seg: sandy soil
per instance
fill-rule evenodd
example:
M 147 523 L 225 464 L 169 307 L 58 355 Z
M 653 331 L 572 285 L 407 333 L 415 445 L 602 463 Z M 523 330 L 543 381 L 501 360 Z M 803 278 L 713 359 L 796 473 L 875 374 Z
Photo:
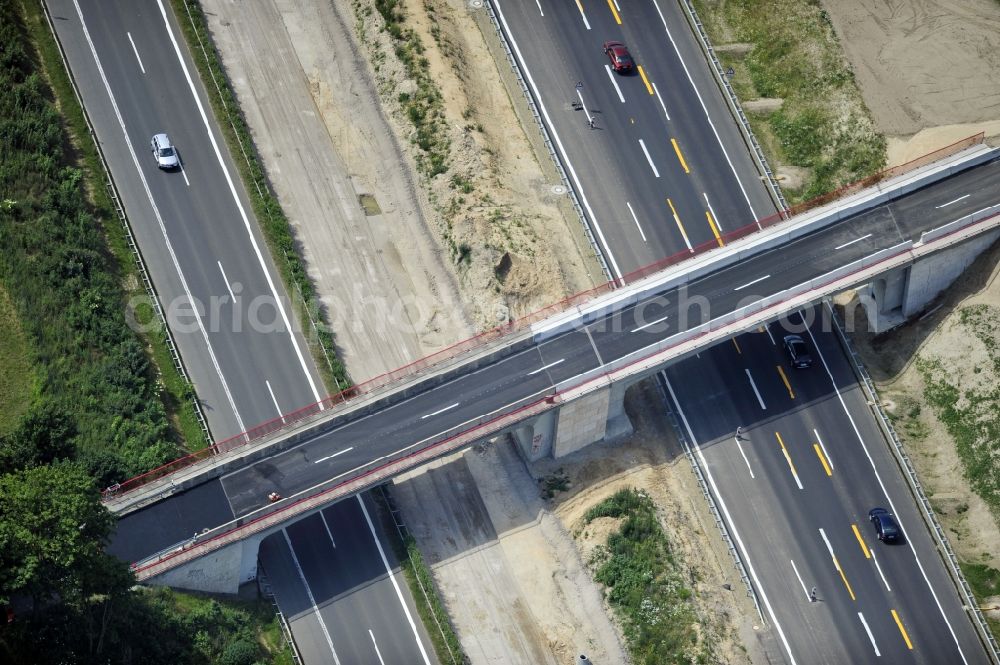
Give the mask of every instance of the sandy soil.
M 989 137 L 1000 138 L 1000 9 L 994 0 L 823 0 L 822 4 L 830 16 L 861 89 L 878 127 L 889 139 L 889 165 L 898 164 L 983 130 Z
M 625 405 L 637 429 L 628 440 L 613 446 L 593 446 L 557 461 L 547 460 L 527 467 L 509 442 L 483 446 L 398 480 L 393 490 L 404 517 L 434 571 L 464 646 L 474 663 L 569 663 L 578 650 L 586 650 L 594 663 L 626 663 L 619 634 L 607 620 L 611 614 L 585 565 L 591 551 L 616 527 L 615 519 L 600 519 L 581 530 L 581 518 L 589 508 L 624 486 L 643 488 L 661 508 L 662 523 L 693 585 L 706 640 L 711 640 L 719 663 L 767 662 L 764 644 L 768 641 L 753 620 L 756 614 L 703 500 L 687 460 L 681 455 L 654 388 L 644 385 L 629 391 Z M 545 477 L 564 476 L 570 488 L 548 500 L 542 498 Z
M 366 40 L 358 40 L 359 23 L 349 0 L 262 0 L 249 3 L 203 0 L 209 24 L 274 189 L 289 219 L 336 336 L 338 350 L 355 382 L 411 362 L 484 328 L 542 307 L 603 280 L 567 198 L 551 193 L 558 179 L 546 153 L 536 158 L 481 33 L 463 4 L 432 0 L 408 8 L 442 92 L 451 131 L 451 172 L 427 183 L 416 171 L 409 131 L 400 115 L 395 92 L 407 86 L 386 35 L 365 24 Z M 429 6 L 436 14 L 438 40 L 468 66 L 460 73 L 450 68 L 430 32 Z M 458 196 L 449 179 L 457 173 L 472 183 L 474 192 L 463 206 L 451 203 Z M 365 53 L 362 45 L 384 51 L 378 69 L 344 53 Z M 471 246 L 471 260 L 458 266 L 450 249 L 455 243 Z

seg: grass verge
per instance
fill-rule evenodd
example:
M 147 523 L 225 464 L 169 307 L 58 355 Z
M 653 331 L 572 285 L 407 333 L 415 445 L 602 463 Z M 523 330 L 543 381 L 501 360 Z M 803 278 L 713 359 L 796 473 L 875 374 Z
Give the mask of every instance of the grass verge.
M 194 662 L 217 663 L 228 665 L 240 665 L 265 662 L 277 665 L 294 665 L 293 652 L 284 640 L 278 618 L 271 604 L 262 599 L 252 600 L 218 599 L 209 595 L 177 592 L 166 588 L 156 588 L 141 591 L 147 603 L 161 612 L 161 616 L 176 627 L 180 635 L 194 635 L 190 656 Z
M 336 354 L 334 336 L 301 256 L 287 219 L 269 185 L 250 132 L 210 35 L 206 19 L 199 3 L 194 0 L 170 0 L 215 114 L 248 194 L 256 216 L 280 274 L 292 299 L 297 318 L 303 325 L 303 331 L 328 392 L 335 393 L 351 386 L 346 368 Z M 314 330 L 308 323 L 311 319 L 317 325 Z
M 974 595 L 981 604 L 988 598 L 995 598 L 1000 597 L 1000 571 L 985 564 L 960 564 L 963 575 L 970 586 Z M 1000 620 L 987 616 L 987 623 L 994 636 L 1000 635 Z
M 691 601 L 692 592 L 684 583 L 681 563 L 675 558 L 669 541 L 659 523 L 655 505 L 650 497 L 641 490 L 626 487 L 589 509 L 584 516 L 585 525 L 599 518 L 612 518 L 620 520 L 619 528 L 608 536 L 606 543 L 596 547 L 589 563 L 595 580 L 605 586 L 605 595 L 621 624 L 632 663 L 639 665 L 652 665 L 662 663 L 706 663 L 715 661 L 711 645 L 699 625 L 701 621 Z
M 876 130 L 829 17 L 819 2 L 796 0 L 759 0 L 751 3 L 734 0 L 693 0 L 724 69 L 733 68 L 732 85 L 743 103 L 760 98 L 781 99 L 780 108 L 769 112 L 749 113 L 750 123 L 769 159 L 777 164 L 786 164 L 805 169 L 807 176 L 800 187 L 782 186 L 790 203 L 804 202 L 884 169 L 887 157 L 885 137 Z M 748 44 L 749 48 L 726 49 L 725 45 L 733 43 Z
M 7 291 L 0 284 L 0 365 L 3 369 L 0 373 L 0 438 L 14 430 L 29 407 L 33 395 L 36 388 L 37 378 L 32 362 L 30 345 Z
M 438 661 L 444 665 L 466 665 L 471 662 L 463 649 L 439 594 L 430 570 L 424 561 L 414 538 L 408 534 L 403 535 L 393 520 L 388 498 L 384 489 L 371 492 L 379 508 L 379 518 L 383 528 L 383 532 L 389 535 L 396 558 L 399 561 L 422 622 L 425 627 L 433 645 Z
M 62 61 L 58 47 L 46 21 L 39 0 L 24 0 L 22 4 L 24 16 L 30 37 L 38 53 L 47 80 L 72 141 L 76 159 L 89 176 L 87 184 L 89 197 L 96 213 L 103 220 L 115 220 L 116 214 L 105 183 L 104 165 L 90 136 L 88 125 Z M 193 404 L 194 394 L 193 388 L 176 369 L 167 342 L 166 330 L 161 329 L 143 336 L 143 340 L 158 369 L 158 378 L 162 385 L 161 397 L 182 444 L 189 450 L 199 450 L 208 444 Z M 101 227 L 108 246 L 122 272 L 120 282 L 127 298 L 146 296 L 133 253 L 128 244 L 125 229 L 114 221 L 110 221 Z

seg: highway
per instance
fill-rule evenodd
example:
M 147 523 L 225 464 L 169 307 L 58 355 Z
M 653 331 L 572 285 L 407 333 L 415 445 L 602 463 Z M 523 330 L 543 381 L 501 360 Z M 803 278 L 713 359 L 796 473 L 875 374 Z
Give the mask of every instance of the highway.
M 742 335 L 674 365 L 665 371 L 671 401 L 679 405 L 680 423 L 689 440 L 700 449 L 700 459 L 743 554 L 765 612 L 771 614 L 772 631 L 794 663 L 989 663 L 895 462 L 870 414 L 866 400 L 834 333 L 818 313 L 806 333 L 799 317 Z M 906 542 L 886 545 L 876 540 L 867 512 L 874 507 L 886 507 L 899 518 Z M 791 370 L 780 346 L 785 329 L 804 335 L 813 349 L 814 366 L 804 370 Z M 808 598 L 813 587 L 817 588 L 817 603 Z
M 780 353 L 763 334 L 737 337 L 742 368 L 723 344 L 667 370 L 694 441 L 718 444 L 731 440 L 734 421 L 748 428 L 744 459 L 729 445 L 710 445 L 702 453 L 723 487 L 719 495 L 733 508 L 732 524 L 746 536 L 746 555 L 757 571 L 759 592 L 768 593 L 769 616 L 791 662 L 867 662 L 876 654 L 913 662 L 981 662 L 975 639 L 881 442 L 833 343 L 821 335 L 817 346 L 831 362 L 833 383 L 823 384 L 819 367 L 781 379 L 776 370 Z M 655 2 L 637 7 L 617 25 L 613 3 L 580 12 L 571 4 L 550 7 L 542 0 L 536 6 L 496 4 L 514 41 L 526 51 L 535 99 L 550 109 L 550 121 L 613 270 L 621 274 L 764 216 L 771 205 L 725 112 L 703 65 L 673 4 Z M 551 339 L 387 409 L 122 519 L 110 550 L 134 561 L 210 527 L 261 508 L 268 490 L 291 496 L 335 476 L 354 474 L 376 460 L 389 459 L 489 411 L 508 410 L 617 358 L 629 357 L 678 332 L 962 216 L 996 203 L 999 162 L 995 161 L 717 273 Z M 280 319 L 281 292 L 239 186 L 229 184 L 235 171 L 206 115 L 198 83 L 187 78 L 180 48 L 169 58 L 176 26 L 156 5 L 51 0 L 50 5 L 90 111 L 163 300 L 216 302 L 228 322 L 236 309 L 225 293 L 239 283 L 241 299 L 271 297 L 270 323 Z M 375 531 L 357 499 L 349 499 L 287 528 L 264 542 L 262 560 L 314 657 L 325 659 L 324 643 L 337 662 L 419 662 L 424 643 L 396 586 Z M 181 350 L 220 431 L 231 432 L 315 399 L 318 381 L 299 337 L 284 330 L 252 331 L 248 309 L 235 312 L 240 327 L 188 319 Z M 908 543 L 894 548 L 876 547 L 865 519 L 869 507 L 888 502 L 901 518 Z M 166 129 L 180 148 L 185 170 L 175 174 L 159 173 L 144 151 L 149 134 Z M 628 43 L 644 71 L 639 77 L 608 76 L 600 42 L 617 38 Z M 824 436 L 833 475 L 808 458 L 810 429 Z M 698 391 L 729 398 L 732 422 L 703 407 Z M 588 112 L 596 112 L 596 129 L 588 128 L 572 105 L 576 81 Z M 820 601 L 812 604 L 789 576 L 792 561 L 803 587 L 817 585 Z M 762 377 L 753 390 L 731 380 L 740 368 Z M 858 422 L 857 444 L 837 437 L 847 430 L 845 419 Z M 844 389 L 842 415 L 837 414 L 834 385 Z M 774 405 L 766 420 L 752 409 L 762 403 Z M 330 576 L 323 564 L 332 561 L 346 577 Z M 798 536 L 775 545 L 775 534 L 792 532 Z M 873 550 L 882 568 L 867 563 Z
M 56 31 L 113 176 L 134 233 L 215 440 L 222 440 L 321 398 L 326 394 L 265 243 L 171 9 L 161 0 L 46 0 Z M 301 551 L 307 576 L 274 585 L 280 603 L 298 603 L 308 584 L 323 590 L 326 582 L 361 591 L 329 595 L 317 590 L 325 605 L 296 610 L 291 625 L 300 647 L 314 655 L 310 663 L 328 662 L 329 641 L 319 639 L 310 626 L 320 614 L 350 615 L 351 598 L 381 598 L 379 614 L 357 615 L 346 631 L 337 632 L 337 649 L 351 656 L 346 662 L 413 663 L 415 653 L 425 652 L 426 637 L 410 620 L 412 604 L 408 587 L 382 566 L 343 566 L 322 571 L 308 553 L 320 534 L 337 533 L 338 542 L 349 543 L 341 552 L 365 562 L 381 562 L 376 529 L 357 511 L 331 511 L 328 532 L 313 532 L 317 525 L 309 520 L 287 528 L 289 547 Z M 167 132 L 178 151 L 183 169 L 161 173 L 150 152 L 150 137 L 157 132 Z M 207 487 L 192 494 L 203 500 L 199 508 L 208 519 L 221 519 L 230 511 L 224 497 Z M 290 549 L 268 547 L 261 551 L 265 566 L 277 577 L 288 563 Z
M 715 239 L 715 232 L 725 233 L 771 215 L 776 211 L 677 2 L 660 0 L 632 3 L 617 10 L 609 3 L 491 1 L 513 50 L 522 64 L 529 87 L 582 200 L 614 277 Z M 627 75 L 612 73 L 601 45 L 610 39 L 625 43 L 641 71 Z M 583 110 L 575 110 L 572 102 L 578 102 L 577 82 L 588 113 L 594 114 L 596 129 L 590 130 Z

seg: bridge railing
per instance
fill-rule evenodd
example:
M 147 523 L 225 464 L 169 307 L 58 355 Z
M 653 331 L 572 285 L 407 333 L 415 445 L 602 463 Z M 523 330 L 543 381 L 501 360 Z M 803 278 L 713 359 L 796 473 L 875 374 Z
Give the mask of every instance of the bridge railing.
M 985 134 L 981 132 L 897 166 L 890 168 L 760 220 L 720 234 L 718 238 L 699 244 L 629 273 L 622 278 L 567 297 L 553 304 L 449 346 L 418 360 L 355 385 L 320 401 L 259 424 L 239 434 L 177 459 L 103 490 L 102 497 L 106 500 L 114 499 L 182 469 L 210 459 L 220 453 L 229 452 L 324 415 L 327 410 L 346 404 L 360 397 L 376 394 L 404 379 L 413 378 L 427 371 L 478 352 L 514 333 L 525 330 L 532 324 L 591 300 L 596 297 L 690 259 L 756 233 L 809 210 L 873 186 L 881 182 L 954 155 L 984 141 Z

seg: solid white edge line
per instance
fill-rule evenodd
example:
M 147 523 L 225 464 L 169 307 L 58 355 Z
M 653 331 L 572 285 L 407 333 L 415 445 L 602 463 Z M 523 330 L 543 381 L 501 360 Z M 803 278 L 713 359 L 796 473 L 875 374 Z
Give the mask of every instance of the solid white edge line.
M 776 346 L 776 342 L 770 330 L 769 324 L 765 322 L 764 327 L 764 328 L 768 335 L 772 344 L 772 345 Z
M 798 571 L 794 561 L 790 559 L 790 563 L 796 576 L 802 587 L 804 595 L 808 601 L 812 599 L 807 588 L 801 576 Z
M 605 63 L 605 68 L 610 80 L 616 91 L 621 103 L 625 104 L 625 99 L 621 90 L 619 86 L 609 65 Z
M 835 247 L 834 250 L 839 250 L 871 237 L 874 234 L 869 233 L 865 235 L 845 243 Z
M 707 195 L 707 193 L 703 192 L 703 195 L 706 201 L 706 204 L 711 214 L 715 224 L 719 232 L 722 233 L 723 231 L 723 227 L 719 218 L 711 204 Z
M 755 479 L 755 476 L 753 472 L 748 459 L 741 444 L 741 440 L 737 437 L 733 437 L 735 441 L 740 453 L 744 460 L 748 469 L 751 479 Z
M 654 4 L 663 24 L 668 37 L 686 74 L 694 92 L 697 97 L 709 124 L 732 171 L 743 194 L 752 215 L 759 226 L 760 226 L 759 220 L 756 213 L 753 208 L 748 195 L 738 174 L 709 115 L 708 110 L 692 77 L 673 39 L 666 21 L 658 4 L 657 0 L 654 0 Z
M 876 656 L 879 657 L 881 656 L 873 635 L 862 613 L 859 611 L 857 614 L 866 632 L 873 647 Z
M 321 509 L 318 511 L 327 533 L 334 548 L 336 549 L 336 544 L 334 539 L 332 535 L 332 532 L 325 517 L 324 511 Z
M 633 218 L 641 236 L 644 242 L 648 241 L 647 240 L 645 235 L 630 202 L 626 201 L 626 204 Z
M 284 416 L 278 403 L 272 388 L 269 382 L 269 380 L 265 379 L 265 383 L 269 393 L 271 397 L 277 412 L 282 421 L 282 423 L 286 423 L 286 420 Z
M 946 203 L 934 207 L 937 209 L 943 208 L 951 205 L 971 196 L 971 194 L 967 194 Z
M 517 57 L 518 63 L 533 93 L 540 112 L 545 120 L 553 141 L 558 149 L 567 170 L 572 179 L 583 206 L 589 215 L 615 277 L 624 283 L 623 275 L 616 262 L 601 228 L 599 222 L 590 205 L 574 167 L 542 100 L 540 91 L 534 81 L 500 6 L 500 0 L 492 0 L 491 3 L 504 30 L 511 47 Z
M 669 319 L 669 315 L 644 324 L 630 331 L 632 333 L 638 332 L 645 329 L 657 324 L 665 321 Z
M 376 641 L 372 630 L 370 628 L 368 631 L 370 636 L 377 656 L 379 661 L 380 665 L 386 665 L 382 657 Z
M 740 550 L 747 569 L 771 618 L 783 646 L 789 658 L 791 665 L 795 665 L 796 661 L 784 632 L 750 558 L 749 553 L 729 512 L 726 504 L 715 482 L 714 477 L 692 430 L 679 401 L 665 372 L 662 372 L 663 377 L 693 446 L 702 466 L 703 471 L 710 485 L 736 543 Z
M 880 566 L 877 561 L 874 550 L 869 550 L 873 561 L 887 590 L 887 591 L 891 592 L 891 588 Z
M 416 626 L 393 573 L 390 567 L 378 536 L 361 495 L 357 494 L 356 496 L 363 512 L 366 521 L 375 542 L 384 566 L 398 598 L 403 608 L 405 615 L 413 633 L 425 665 L 430 665 L 429 659 L 421 640 Z
M 296 356 L 305 375 L 316 402 L 322 412 L 326 408 L 322 403 L 322 399 L 295 336 L 295 331 L 279 296 L 272 277 L 267 267 L 262 253 L 255 237 L 248 217 L 240 199 L 235 185 L 224 160 L 210 123 L 187 67 L 167 16 L 165 7 L 162 0 L 157 0 L 166 29 L 178 60 L 203 122 L 211 144 L 243 222 L 253 248 L 290 339 Z
M 826 546 L 837 571 L 840 572 L 841 570 L 839 562 L 836 557 L 831 544 L 827 537 L 823 528 L 818 528 L 819 532 Z
M 339 658 L 335 650 L 331 636 L 324 620 L 317 605 L 315 598 L 307 581 L 298 559 L 294 551 L 294 548 L 285 528 L 282 528 L 281 531 L 288 546 L 292 558 L 293 564 L 305 589 L 309 600 L 317 618 L 336 665 L 340 665 Z
M 659 179 L 660 175 L 643 140 L 644 139 L 638 139 L 639 143 L 646 158 L 652 170 L 655 177 Z
M 130 32 L 127 31 L 127 36 L 129 41 L 131 45 L 141 70 L 144 76 L 146 73 L 142 61 Z
M 550 368 L 558 365 L 564 362 L 566 358 L 563 358 L 543 366 L 539 368 L 528 373 L 528 376 L 532 376 Z
M 246 428 L 239 413 L 210 341 L 201 316 L 194 304 L 195 301 L 179 263 L 177 256 L 167 234 L 166 227 L 152 194 L 129 137 L 121 114 L 86 24 L 78 0 L 73 1 L 86 40 L 117 119 L 134 166 L 157 222 L 175 270 L 190 304 L 210 357 L 237 422 L 240 431 L 245 431 Z
M 236 299 L 233 291 L 229 281 L 224 270 L 220 260 L 217 260 L 217 263 L 223 278 L 224 282 L 229 293 L 233 303 L 236 304 Z
M 794 479 L 799 490 L 803 490 L 804 488 L 798 475 L 795 469 L 789 453 L 786 447 L 782 446 L 782 452 L 787 462 Z
M 576 3 L 585 26 L 588 31 L 591 30 L 591 27 L 583 9 L 582 5 L 579 0 L 576 0 Z
M 734 288 L 733 291 L 738 291 L 753 285 L 767 279 L 772 275 L 769 274 L 762 277 L 758 278 L 740 286 Z
M 811 326 L 805 329 L 809 334 L 814 346 L 829 377 L 839 401 L 846 414 L 854 432 L 866 454 L 875 476 L 891 510 L 896 515 L 902 529 L 902 522 L 891 498 L 878 472 L 873 459 L 864 441 L 836 383 L 823 354 L 811 331 Z M 958 639 L 951 625 L 936 593 L 931 583 L 911 541 L 907 538 L 907 545 L 910 549 L 919 570 L 952 637 L 963 663 L 968 665 L 968 661 L 965 656 Z M 826 307 L 830 307 L 828 302 Z
M 821 448 L 832 471 L 835 469 L 834 463 L 818 433 L 817 429 L 814 428 L 813 430 L 816 437 L 817 441 Z
M 439 410 L 425 415 L 421 416 L 421 419 L 426 419 L 426 418 L 435 416 L 457 407 L 460 403 L 454 403 Z
M 752 388 L 757 398 L 762 410 L 766 410 L 766 406 L 758 389 L 753 379 L 749 368 L 745 368 L 745 372 L 748 378 Z
M 665 114 L 667 122 L 671 120 L 663 99 L 659 92 L 655 82 L 651 82 L 651 86 L 654 88 L 655 95 L 660 103 L 663 110 Z

